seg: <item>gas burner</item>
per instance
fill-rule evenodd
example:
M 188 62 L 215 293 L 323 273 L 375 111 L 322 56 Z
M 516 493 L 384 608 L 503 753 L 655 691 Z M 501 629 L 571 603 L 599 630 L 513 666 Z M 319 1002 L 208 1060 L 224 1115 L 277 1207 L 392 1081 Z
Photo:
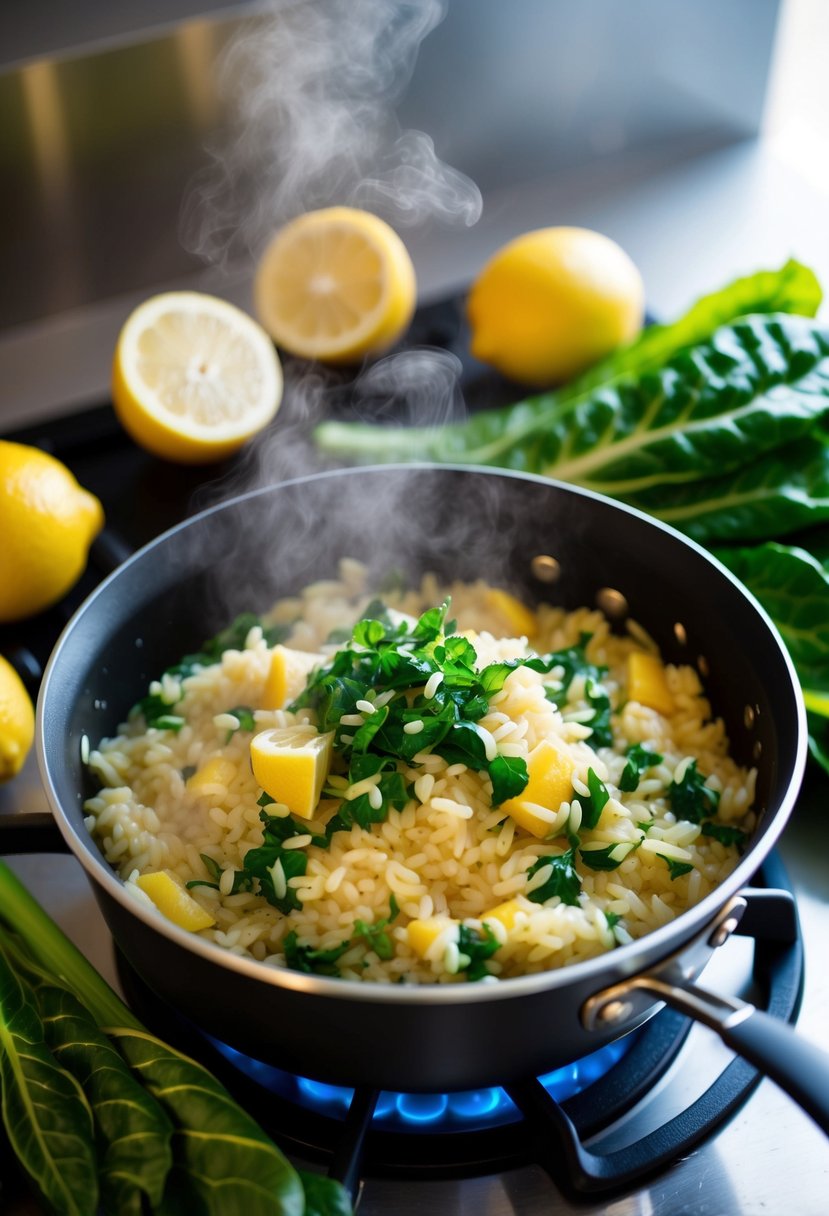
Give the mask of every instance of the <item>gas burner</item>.
M 119 954 L 117 970 L 128 1001 L 149 1028 L 183 1050 L 198 1056 L 286 1151 L 323 1164 L 356 1194 L 361 1177 L 456 1178 L 489 1174 L 536 1161 L 546 1169 L 562 1192 L 573 1196 L 617 1192 L 673 1163 L 729 1119 L 761 1079 L 756 1070 L 739 1058 L 732 1059 L 703 1094 L 667 1123 L 631 1144 L 602 1154 L 584 1146 L 630 1112 L 665 1075 L 680 1053 L 691 1028 L 688 1019 L 665 1008 L 639 1030 L 556 1072 L 510 1085 L 471 1092 L 423 1095 L 380 1092 L 359 1085 L 352 1090 L 293 1075 L 251 1058 L 207 1035 L 159 1000 Z M 753 980 L 760 992 L 758 1003 L 780 1020 L 795 1021 L 802 991 L 803 955 L 801 936 L 785 942 L 763 936 L 761 923 L 753 944 Z M 757 876 L 757 886 L 791 890 L 781 860 L 772 853 Z

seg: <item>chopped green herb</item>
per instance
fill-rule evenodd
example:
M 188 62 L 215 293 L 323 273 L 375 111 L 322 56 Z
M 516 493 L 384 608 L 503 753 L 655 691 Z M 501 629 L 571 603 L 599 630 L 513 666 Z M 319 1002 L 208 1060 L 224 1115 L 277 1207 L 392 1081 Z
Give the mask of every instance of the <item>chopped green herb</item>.
M 264 808 L 270 805 L 274 805 L 275 801 L 271 795 L 264 791 L 257 800 L 256 805 Z
M 637 789 L 642 776 L 648 769 L 657 765 L 662 762 L 663 758 L 660 754 L 648 751 L 640 744 L 634 743 L 627 750 L 627 761 L 619 782 L 619 789 L 626 792 L 632 792 Z
M 371 949 L 383 960 L 387 960 L 393 957 L 394 947 L 391 937 L 386 931 L 390 923 L 395 919 L 399 912 L 399 908 L 393 893 L 390 900 L 390 915 L 370 925 L 360 919 L 355 920 L 354 926 L 356 935 L 363 938 Z
M 467 981 L 476 982 L 490 974 L 485 962 L 499 949 L 500 944 L 489 925 L 485 922 L 480 930 L 461 924 L 459 928 L 458 946 L 459 956 L 458 971 L 466 971 Z
M 489 765 L 489 774 L 493 788 L 492 803 L 494 807 L 509 799 L 519 796 L 527 786 L 529 777 L 526 761 L 520 757 L 511 757 L 497 756 Z
M 589 796 L 573 791 L 582 808 L 582 826 L 587 829 L 594 829 L 599 822 L 602 812 L 610 797 L 608 789 L 592 768 L 588 768 L 587 781 Z
M 668 788 L 667 793 L 671 808 L 678 819 L 690 822 L 697 823 L 715 814 L 719 801 L 719 793 L 705 785 L 705 777 L 697 771 L 696 760 L 691 760 L 686 766 L 680 782 L 672 781 Z
M 641 843 L 641 839 L 636 842 L 622 842 L 598 848 L 590 848 L 582 847 L 579 851 L 582 861 L 588 868 L 598 871 L 612 871 L 619 867 L 629 854 L 637 849 Z
M 211 876 L 211 880 L 192 880 L 185 883 L 187 890 L 199 886 L 204 886 L 214 889 L 219 890 L 221 877 L 223 872 L 219 864 L 211 857 L 205 854 L 200 854 L 200 857 L 208 872 Z
M 186 783 L 197 771 L 196 766 L 185 766 L 181 771 L 182 780 Z
M 335 947 L 325 950 L 298 943 L 297 931 L 293 930 L 286 936 L 283 946 L 287 966 L 292 969 L 309 974 L 336 976 L 340 973 L 336 964 L 352 945 L 350 939 Z
M 169 730 L 176 733 L 185 725 L 186 720 L 183 716 L 166 713 L 159 715 L 151 724 L 148 720 L 147 725 L 151 725 L 160 730 Z
M 297 824 L 291 816 L 280 817 L 268 815 L 263 809 L 259 814 L 263 827 L 263 845 L 249 850 L 244 857 L 242 869 L 235 875 L 232 893 L 254 889 L 254 880 L 258 886 L 258 891 L 273 905 L 286 914 L 302 906 L 295 890 L 289 885 L 288 879 L 306 874 L 307 854 L 301 849 L 283 849 L 284 841 L 304 832 L 304 827 Z
M 178 732 L 185 723 L 184 718 L 171 712 L 174 703 L 164 700 L 158 693 L 150 693 L 139 701 L 130 712 L 143 714 L 147 728 L 168 729 Z
M 605 911 L 604 914 L 607 922 L 608 928 L 612 931 L 621 920 L 621 916 L 617 913 Z
M 553 656 L 508 660 L 477 669 L 477 653 L 467 638 L 450 633 L 455 623 L 447 620 L 448 601 L 423 613 L 417 621 L 394 619 L 381 602 L 375 600 L 353 628 L 351 641 L 336 653 L 328 664 L 312 673 L 307 686 L 290 708 L 313 708 L 321 731 L 334 731 L 334 752 L 349 762 L 349 784 L 382 770 L 379 786 L 383 805 L 372 805 L 367 795 L 341 806 L 327 834 L 357 822 L 363 826 L 386 819 L 390 805 L 401 809 L 410 796 L 396 770 L 398 760 L 411 763 L 420 751 L 432 751 L 451 763 L 462 763 L 475 770 L 489 772 L 497 801 L 516 796 L 526 785 L 526 765 L 522 759 L 487 756 L 492 740 L 476 723 L 488 710 L 490 697 L 500 690 L 511 671 L 523 665 L 545 673 L 558 661 Z M 357 702 L 392 693 L 391 698 L 370 714 L 357 710 Z M 342 720 L 362 713 L 362 726 L 343 725 Z M 360 755 L 370 767 L 355 771 L 355 761 Z
M 588 724 L 592 731 L 591 744 L 596 747 L 613 747 L 613 737 L 610 723 L 611 711 L 610 698 L 603 685 L 593 678 L 588 678 L 585 683 L 585 699 L 594 711 L 593 717 Z
M 225 742 L 229 742 L 238 729 L 251 732 L 256 728 L 254 712 L 249 706 L 236 706 L 226 712 L 236 717 L 239 722 L 239 727 L 228 730 Z
M 574 866 L 575 852 L 573 847 L 559 856 L 541 856 L 529 868 L 525 874 L 528 880 L 541 871 L 549 868 L 550 873 L 541 886 L 535 888 L 527 897 L 530 901 L 543 904 L 555 897 L 559 898 L 563 904 L 578 906 L 581 887 L 581 880 Z
M 352 634 L 352 629 L 345 627 L 340 627 L 331 630 L 326 638 L 326 645 L 337 645 L 350 641 Z
M 691 863 L 681 862 L 662 854 L 657 854 L 666 864 L 668 868 L 671 880 L 675 879 L 691 872 L 694 868 Z
M 702 824 L 701 835 L 710 837 L 727 847 L 735 845 L 743 846 L 748 834 L 742 829 L 732 826 L 707 821 Z

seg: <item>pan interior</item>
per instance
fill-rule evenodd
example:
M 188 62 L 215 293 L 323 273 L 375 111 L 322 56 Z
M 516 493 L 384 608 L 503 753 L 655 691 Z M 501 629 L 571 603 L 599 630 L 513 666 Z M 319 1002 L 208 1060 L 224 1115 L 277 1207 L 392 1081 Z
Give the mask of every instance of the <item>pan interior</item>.
M 667 659 L 699 667 L 716 714 L 725 718 L 734 758 L 743 765 L 757 764 L 758 842 L 769 829 L 788 792 L 802 749 L 798 736 L 799 708 L 790 665 L 772 628 L 731 577 L 696 548 L 657 524 L 604 499 L 539 479 L 446 467 L 442 468 L 355 470 L 289 483 L 224 504 L 166 535 L 131 560 L 94 594 L 68 628 L 58 648 L 40 709 L 43 752 L 53 792 L 84 850 L 107 868 L 83 823 L 82 801 L 94 791 L 80 759 L 82 735 L 93 741 L 112 733 L 154 677 L 243 611 L 259 612 L 317 579 L 335 577 L 340 557 L 362 560 L 378 584 L 392 570 L 414 583 L 428 570 L 444 581 L 485 579 L 532 603 L 542 600 L 570 609 L 598 603 L 615 611 L 619 630 L 631 616 L 651 634 Z

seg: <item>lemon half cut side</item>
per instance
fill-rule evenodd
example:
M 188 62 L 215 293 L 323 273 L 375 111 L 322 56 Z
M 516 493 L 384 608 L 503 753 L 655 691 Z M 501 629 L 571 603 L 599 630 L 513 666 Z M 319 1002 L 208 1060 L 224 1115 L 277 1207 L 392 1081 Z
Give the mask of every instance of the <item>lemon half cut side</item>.
M 303 214 L 285 225 L 273 236 L 260 261 L 253 290 L 257 315 L 278 346 L 297 356 L 333 363 L 349 363 L 387 350 L 403 333 L 412 319 L 416 300 L 416 278 L 412 261 L 402 240 L 387 223 L 371 213 L 348 207 L 333 207 Z
M 224 459 L 269 423 L 281 402 L 283 383 L 281 367 L 273 345 L 264 330 L 247 314 L 224 300 L 198 292 L 171 292 L 152 297 L 133 311 L 118 338 L 113 369 L 113 403 L 123 426 L 137 443 L 164 459 L 186 463 L 204 463 Z

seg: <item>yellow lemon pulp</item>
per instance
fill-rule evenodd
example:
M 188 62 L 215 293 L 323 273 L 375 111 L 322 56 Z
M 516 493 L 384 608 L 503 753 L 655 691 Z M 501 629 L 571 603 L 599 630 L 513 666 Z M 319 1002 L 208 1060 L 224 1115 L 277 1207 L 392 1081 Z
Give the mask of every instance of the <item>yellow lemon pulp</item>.
M 537 622 L 535 613 L 514 596 L 500 588 L 489 588 L 484 595 L 485 606 L 502 617 L 513 636 L 533 637 L 537 629 Z
M 324 662 L 324 656 L 316 653 L 299 651 L 277 644 L 273 649 L 270 668 L 265 682 L 261 704 L 264 709 L 278 709 L 295 699 L 304 688 L 311 670 Z
M 205 463 L 226 458 L 271 421 L 281 401 L 283 384 L 281 366 L 270 339 L 256 322 L 235 306 L 209 295 L 192 292 L 163 293 L 144 302 L 129 317 L 120 334 L 115 352 L 112 383 L 113 403 L 122 424 L 136 442 L 161 458 L 184 463 Z
M 136 883 L 148 896 L 163 915 L 182 928 L 193 932 L 209 927 L 215 923 L 215 918 L 200 905 L 188 892 L 174 875 L 167 870 L 140 875 L 135 879 Z
M 33 741 L 35 721 L 32 703 L 20 678 L 8 662 L 0 656 L 0 781 L 8 780 L 19 772 L 25 761 Z
M 291 813 L 305 819 L 310 819 L 319 801 L 323 785 L 328 774 L 334 733 L 320 734 L 305 725 L 296 727 L 275 728 L 261 732 L 251 740 L 250 749 L 252 771 L 257 782 L 274 801 L 287 806 Z
M 512 817 L 519 826 L 540 839 L 549 835 L 554 818 L 562 803 L 573 796 L 572 782 L 573 768 L 572 761 L 547 740 L 542 740 L 531 752 L 527 762 L 528 782 L 521 794 L 517 797 L 503 802 L 500 809 Z
M 411 259 L 401 239 L 385 222 L 370 213 L 348 207 L 335 207 L 303 214 L 280 229 L 266 248 L 257 271 L 254 290 L 257 315 L 276 343 L 290 353 L 327 362 L 346 363 L 383 352 L 401 336 L 411 320 L 416 300 L 416 279 Z
M 635 651 L 628 656 L 628 699 L 649 707 L 666 716 L 673 714 L 675 707 L 673 696 L 668 685 L 664 667 L 660 659 L 655 655 Z
M 425 959 L 439 937 L 450 927 L 458 928 L 457 922 L 447 917 L 421 918 L 412 919 L 407 926 L 407 936 L 408 944 L 417 956 Z M 458 940 L 456 931 L 453 940 Z
M 644 313 L 644 286 L 637 268 L 625 252 L 610 238 L 584 228 L 553 227 L 525 233 L 498 250 L 484 267 L 471 289 L 467 305 L 473 355 L 521 383 L 537 386 L 553 384 L 572 377 L 636 336 L 642 325 Z
M 69 470 L 59 461 L 36 448 L 0 440 L 0 622 L 15 621 L 35 614 L 61 598 L 74 584 L 84 570 L 90 544 L 103 525 L 104 517 L 100 501 L 80 486 Z

